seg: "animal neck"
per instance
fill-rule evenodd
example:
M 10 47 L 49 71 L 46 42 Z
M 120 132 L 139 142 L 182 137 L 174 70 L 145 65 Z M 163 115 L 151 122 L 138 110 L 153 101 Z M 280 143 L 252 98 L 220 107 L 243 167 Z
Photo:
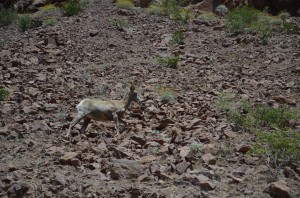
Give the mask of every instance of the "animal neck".
M 128 109 L 132 101 L 131 101 L 129 96 L 129 92 L 125 94 L 125 97 L 124 95 L 122 102 L 123 100 L 124 108 L 127 109 Z

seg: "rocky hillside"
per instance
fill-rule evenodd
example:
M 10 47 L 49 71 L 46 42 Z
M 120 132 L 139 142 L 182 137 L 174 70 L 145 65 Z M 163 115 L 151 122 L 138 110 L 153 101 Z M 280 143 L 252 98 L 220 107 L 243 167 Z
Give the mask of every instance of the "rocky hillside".
M 216 102 L 219 96 L 225 93 L 230 94 L 233 101 L 247 100 L 253 103 L 278 105 L 283 103 L 299 108 L 300 34 L 275 34 L 269 40 L 268 45 L 262 45 L 261 40 L 257 34 L 243 34 L 233 37 L 224 30 L 224 18 L 217 18 L 209 22 L 194 18 L 186 24 L 182 24 L 163 16 L 149 15 L 144 9 L 138 8 L 128 10 L 118 9 L 112 1 L 104 0 L 94 0 L 89 3 L 84 11 L 74 17 L 62 17 L 52 26 L 41 26 L 21 33 L 15 25 L 0 28 L 0 85 L 11 93 L 0 105 L 0 197 L 181 197 L 300 197 L 300 165 L 296 163 L 276 168 L 267 163 L 265 158 L 247 153 L 254 146 L 256 138 L 255 133 L 228 121 L 225 112 L 217 108 Z M 128 125 L 120 136 L 116 135 L 113 122 L 92 122 L 87 129 L 86 134 L 79 134 L 80 123 L 72 131 L 72 142 L 68 142 L 65 137 L 70 122 L 76 115 L 75 107 L 83 98 L 114 99 L 121 99 L 128 89 L 130 81 L 134 83 L 143 101 L 141 106 L 134 103 L 124 117 Z M 177 68 L 170 68 L 158 62 L 159 57 L 167 57 L 173 54 L 179 57 Z M 172 36 L 178 30 L 183 31 L 184 43 L 174 44 Z

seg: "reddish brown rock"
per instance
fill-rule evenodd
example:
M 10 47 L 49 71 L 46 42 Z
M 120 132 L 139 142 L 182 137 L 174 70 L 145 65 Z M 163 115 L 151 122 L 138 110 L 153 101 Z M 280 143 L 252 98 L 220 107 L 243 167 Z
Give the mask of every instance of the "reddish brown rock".
M 191 165 L 191 163 L 186 161 L 184 161 L 176 165 L 176 169 L 178 174 L 181 174 L 185 172 Z
M 209 191 L 215 189 L 216 185 L 209 181 L 201 181 L 199 184 L 201 189 L 207 191 Z
M 212 153 L 208 153 L 201 156 L 201 157 L 204 163 L 209 164 L 215 164 L 216 162 L 216 157 L 211 154 Z
M 287 185 L 286 187 L 286 182 L 282 180 L 279 180 L 279 181 L 271 183 L 270 186 L 264 191 L 275 197 L 287 198 L 291 198 L 292 197 L 291 194 L 291 190 Z
M 75 152 L 66 152 L 68 153 L 64 153 L 66 154 L 60 158 L 60 163 L 67 165 L 67 164 L 70 165 L 72 160 L 74 160 L 74 158 L 78 158 L 79 156 L 79 154 Z

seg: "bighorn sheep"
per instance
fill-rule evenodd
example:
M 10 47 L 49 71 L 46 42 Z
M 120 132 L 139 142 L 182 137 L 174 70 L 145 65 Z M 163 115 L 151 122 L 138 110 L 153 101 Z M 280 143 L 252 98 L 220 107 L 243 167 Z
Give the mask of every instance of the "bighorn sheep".
M 128 91 L 122 100 L 110 100 L 106 101 L 94 99 L 85 99 L 80 102 L 76 107 L 77 111 L 77 116 L 73 120 L 70 125 L 66 137 L 68 138 L 70 134 L 72 128 L 83 118 L 84 122 L 80 131 L 83 135 L 89 123 L 92 119 L 98 121 L 104 121 L 113 120 L 115 123 L 116 131 L 119 136 L 120 128 L 119 121 L 123 123 L 125 128 L 126 122 L 121 119 L 126 111 L 129 107 L 132 101 L 140 103 L 141 101 L 138 95 L 135 91 L 134 85 L 131 85 L 129 93 Z

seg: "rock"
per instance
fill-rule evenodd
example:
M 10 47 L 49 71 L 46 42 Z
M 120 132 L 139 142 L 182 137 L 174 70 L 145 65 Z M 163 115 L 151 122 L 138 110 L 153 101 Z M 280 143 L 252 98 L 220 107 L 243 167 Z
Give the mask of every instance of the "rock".
M 192 9 L 197 10 L 208 12 L 213 12 L 214 5 L 213 0 L 205 0 L 201 1 L 200 3 L 198 3 L 195 5 L 190 6 Z
M 284 175 L 288 178 L 295 178 L 296 176 L 296 174 L 293 169 L 289 167 L 285 167 L 284 170 Z
M 71 165 L 75 167 L 79 167 L 81 165 L 81 161 L 80 160 L 76 158 L 72 158 L 71 161 Z
M 153 155 L 146 155 L 148 156 L 144 156 L 139 159 L 139 161 L 141 164 L 145 164 L 153 161 L 157 159 L 157 157 Z
M 183 159 L 184 158 L 189 161 L 193 159 L 194 155 L 195 155 L 193 151 L 192 151 L 190 146 L 185 146 L 179 149 L 180 151 L 180 155 Z
M 22 109 L 25 114 L 36 114 L 37 113 L 37 109 L 33 106 L 24 106 L 26 107 L 22 107 L 24 108 Z
M 46 132 L 48 133 L 52 131 L 52 130 L 48 125 L 45 120 L 35 120 L 32 124 L 32 131 L 41 131 Z
M 51 183 L 55 185 L 59 185 L 64 186 L 66 185 L 66 181 L 64 175 L 58 173 L 54 173 L 54 175 L 52 179 L 51 178 Z
M 265 192 L 271 195 L 271 196 L 283 198 L 291 198 L 291 194 L 290 193 L 291 189 L 287 186 L 286 187 L 286 182 L 282 180 L 279 180 L 279 181 L 271 183 L 269 187 L 266 190 L 265 188 Z
M 184 161 L 176 165 L 176 170 L 178 174 L 181 174 L 185 172 L 191 165 L 191 163 L 186 161 Z
M 280 95 L 281 96 L 273 96 L 272 95 L 271 100 L 275 100 L 277 102 L 282 104 L 286 104 L 294 106 L 298 103 L 294 100 Z
M 207 191 L 213 190 L 216 186 L 216 185 L 209 181 L 201 181 L 199 184 L 201 189 Z
M 116 159 L 118 160 L 113 160 L 110 164 L 109 170 L 111 178 L 115 180 L 120 179 L 118 178 L 131 179 L 137 178 L 142 174 L 143 170 L 139 163 L 138 162 L 134 160 L 122 159 Z
M 99 30 L 90 30 L 89 34 L 90 34 L 91 37 L 97 36 L 99 34 Z
M 169 124 L 173 124 L 176 123 L 172 120 L 167 118 L 167 119 L 160 120 L 159 124 L 156 128 L 157 130 L 161 130 L 168 126 Z
M 131 136 L 130 139 L 131 139 L 143 146 L 144 145 L 145 145 L 147 141 L 146 141 L 144 137 L 141 137 L 137 135 L 133 135 L 135 136 Z
M 227 138 L 235 138 L 237 136 L 236 133 L 235 133 L 231 131 L 224 131 L 224 136 Z
M 250 145 L 246 145 L 242 144 L 244 145 L 238 145 L 236 146 L 236 150 L 239 152 L 244 153 L 248 152 L 251 148 L 251 146 Z
M 75 152 L 69 152 L 65 153 L 65 155 L 61 157 L 59 161 L 60 161 L 61 164 L 67 165 L 71 165 L 71 161 L 75 158 L 78 158 L 79 154 Z
M 216 157 L 211 154 L 212 153 L 208 153 L 201 156 L 201 157 L 204 162 L 204 163 L 209 164 L 215 164 L 216 162 Z
M 17 168 L 15 164 L 11 162 L 9 162 L 8 165 L 8 171 L 12 172 L 13 171 L 17 170 Z
M 29 185 L 24 183 L 22 183 L 16 182 L 18 183 L 13 183 L 10 188 L 9 188 L 7 192 L 8 198 L 20 198 L 24 197 L 27 192 L 29 189 Z
M 53 0 L 33 0 L 32 5 L 36 7 L 40 7 L 53 2 L 51 1 Z

